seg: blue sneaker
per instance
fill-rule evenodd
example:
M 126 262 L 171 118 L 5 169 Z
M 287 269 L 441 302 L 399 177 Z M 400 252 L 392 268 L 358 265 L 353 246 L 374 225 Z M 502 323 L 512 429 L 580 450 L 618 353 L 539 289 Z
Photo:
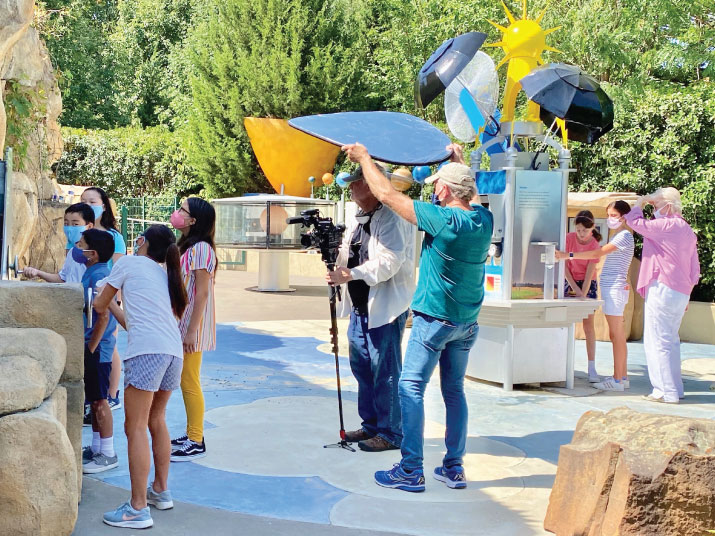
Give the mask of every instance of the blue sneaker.
M 440 466 L 435 468 L 433 475 L 436 480 L 443 482 L 449 487 L 455 489 L 462 489 L 467 487 L 465 473 L 463 467 L 458 465 L 459 466 L 448 467 Z
M 386 471 L 377 471 L 375 474 L 375 482 L 379 485 L 384 487 L 398 489 L 411 492 L 421 492 L 425 490 L 425 481 L 422 469 L 417 469 L 410 473 L 405 472 L 402 468 L 401 464 L 394 464 L 393 469 Z
M 149 486 L 147 490 L 147 503 L 154 506 L 160 510 L 165 510 L 173 508 L 173 502 L 172 498 L 171 493 L 168 489 L 160 493 L 155 492 L 153 489 L 153 481 Z
M 148 506 L 140 510 L 136 510 L 131 506 L 130 501 L 126 502 L 115 510 L 103 514 L 103 522 L 111 526 L 127 528 L 136 528 L 140 529 L 153 527 L 153 520 Z

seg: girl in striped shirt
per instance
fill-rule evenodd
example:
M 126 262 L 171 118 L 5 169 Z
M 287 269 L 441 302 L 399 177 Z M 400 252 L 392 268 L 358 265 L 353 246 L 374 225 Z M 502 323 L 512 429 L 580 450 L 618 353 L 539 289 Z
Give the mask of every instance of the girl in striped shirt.
M 186 434 L 172 441 L 171 462 L 189 461 L 206 456 L 203 428 L 205 403 L 200 381 L 200 371 L 203 352 L 215 349 L 216 337 L 214 294 L 214 280 L 217 263 L 214 241 L 215 225 L 215 212 L 211 204 L 197 197 L 191 197 L 183 202 L 181 208 L 171 215 L 171 224 L 182 233 L 178 243 L 181 254 L 181 269 L 188 297 L 188 304 L 179 323 L 184 349 L 184 366 L 181 379 L 181 388 L 187 416 Z
M 601 272 L 600 279 L 601 297 L 604 301 L 603 311 L 609 327 L 609 335 L 612 343 L 614 362 L 614 376 L 593 384 L 596 389 L 612 391 L 622 391 L 630 386 L 627 377 L 627 348 L 623 314 L 629 295 L 628 271 L 634 254 L 634 238 L 626 226 L 624 217 L 631 209 L 629 204 L 622 200 L 618 200 L 607 206 L 607 225 L 614 233 L 609 242 L 604 246 L 594 250 L 572 253 L 557 252 L 557 259 L 597 259 L 607 254 Z

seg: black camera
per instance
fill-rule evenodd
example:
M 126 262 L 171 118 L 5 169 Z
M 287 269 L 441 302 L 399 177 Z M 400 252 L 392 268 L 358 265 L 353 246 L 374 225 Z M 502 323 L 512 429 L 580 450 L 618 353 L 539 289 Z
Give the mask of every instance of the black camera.
M 330 270 L 334 269 L 334 266 L 345 229 L 345 225 L 341 224 L 334 225 L 332 218 L 321 218 L 318 209 L 301 210 L 301 216 L 295 217 L 287 218 L 286 222 L 289 224 L 300 224 L 307 228 L 313 228 L 307 232 L 301 234 L 301 245 L 307 249 L 319 249 L 323 260 Z

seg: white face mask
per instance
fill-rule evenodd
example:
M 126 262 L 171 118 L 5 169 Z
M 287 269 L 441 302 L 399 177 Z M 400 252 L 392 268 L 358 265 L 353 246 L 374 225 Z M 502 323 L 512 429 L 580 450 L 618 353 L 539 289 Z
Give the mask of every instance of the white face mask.
M 611 229 L 615 229 L 619 228 L 622 224 L 620 220 L 620 218 L 616 218 L 610 217 L 607 220 L 607 226 Z
M 662 212 L 661 210 L 663 210 L 669 205 L 667 204 L 659 209 L 655 210 L 653 213 L 654 218 L 656 218 L 657 219 L 666 217 L 667 215 Z

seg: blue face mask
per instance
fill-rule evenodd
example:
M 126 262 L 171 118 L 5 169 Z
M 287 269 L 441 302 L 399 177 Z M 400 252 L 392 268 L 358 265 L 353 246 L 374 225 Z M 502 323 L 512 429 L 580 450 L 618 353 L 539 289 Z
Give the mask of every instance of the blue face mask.
M 75 246 L 75 247 L 72 248 L 72 257 L 74 261 L 80 264 L 85 265 L 87 264 L 89 259 L 83 254 L 83 250 Z
M 437 195 L 435 194 L 431 194 L 431 201 L 433 205 L 440 206 L 441 204 L 441 203 Z
M 74 244 L 80 240 L 82 233 L 86 230 L 87 226 L 70 226 L 64 225 L 63 229 L 67 239 L 66 249 L 70 249 L 74 247 Z
M 100 218 L 104 211 L 104 209 L 102 205 L 91 205 L 91 207 L 94 213 L 95 217 L 95 221 Z

